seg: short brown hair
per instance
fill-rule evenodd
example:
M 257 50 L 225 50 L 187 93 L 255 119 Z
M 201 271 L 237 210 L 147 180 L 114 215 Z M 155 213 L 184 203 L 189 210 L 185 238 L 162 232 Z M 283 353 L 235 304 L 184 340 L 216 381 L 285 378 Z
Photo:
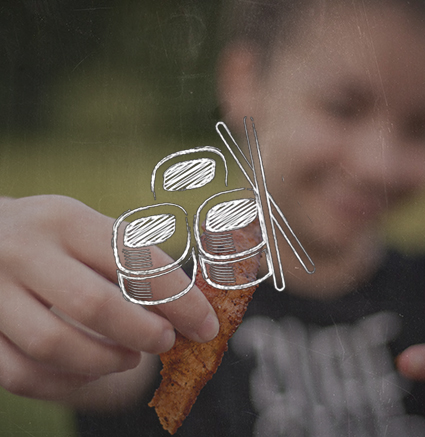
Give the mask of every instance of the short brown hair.
M 225 0 L 219 39 L 223 45 L 233 41 L 243 41 L 256 44 L 263 54 L 267 57 L 277 40 L 281 43 L 289 44 L 296 38 L 300 23 L 306 22 L 316 17 L 319 11 L 325 11 L 336 4 L 352 3 L 359 0 Z M 370 0 L 360 4 L 365 7 L 376 5 L 401 7 L 409 11 L 417 18 L 423 22 L 425 14 L 425 0 Z

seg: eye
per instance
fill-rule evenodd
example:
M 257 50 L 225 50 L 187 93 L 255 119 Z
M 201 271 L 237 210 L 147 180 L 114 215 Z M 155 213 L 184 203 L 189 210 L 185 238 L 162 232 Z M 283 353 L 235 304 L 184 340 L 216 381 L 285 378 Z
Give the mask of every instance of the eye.
M 366 114 L 368 110 L 373 107 L 373 102 L 367 92 L 367 91 L 358 86 L 349 84 L 340 88 L 338 86 L 330 93 L 324 95 L 320 102 L 321 109 L 329 116 L 344 121 L 354 121 Z
M 332 101 L 328 101 L 324 103 L 324 108 L 327 113 L 332 116 L 340 118 L 345 119 L 357 118 L 360 113 L 360 109 L 353 102 L 349 101 L 343 101 L 336 100 Z

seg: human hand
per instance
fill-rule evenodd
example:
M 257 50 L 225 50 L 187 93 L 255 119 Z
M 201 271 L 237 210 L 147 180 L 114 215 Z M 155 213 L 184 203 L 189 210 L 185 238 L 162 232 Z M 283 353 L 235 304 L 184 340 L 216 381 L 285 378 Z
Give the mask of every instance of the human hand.
M 15 394 L 42 399 L 55 400 L 63 399 L 75 390 L 103 376 L 133 368 L 139 365 L 141 351 L 156 354 L 171 349 L 175 339 L 174 327 L 187 337 L 199 341 L 209 341 L 218 332 L 218 323 L 212 308 L 197 287 L 178 300 L 162 305 L 152 312 L 124 300 L 116 282 L 116 267 L 111 247 L 113 219 L 106 217 L 75 200 L 59 196 L 36 196 L 19 199 L 0 198 L 0 385 Z M 171 284 L 165 275 L 154 282 L 157 287 L 177 288 L 190 282 L 181 269 Z M 157 249 L 152 258 L 163 262 L 167 255 Z
M 399 355 L 397 359 L 397 367 L 400 372 L 406 377 L 410 379 L 419 380 L 425 381 L 425 344 L 418 344 L 408 348 Z

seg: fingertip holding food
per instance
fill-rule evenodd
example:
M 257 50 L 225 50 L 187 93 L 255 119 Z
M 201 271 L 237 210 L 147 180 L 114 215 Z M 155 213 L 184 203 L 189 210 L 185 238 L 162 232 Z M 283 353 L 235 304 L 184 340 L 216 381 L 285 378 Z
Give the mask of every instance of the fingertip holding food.
M 129 370 L 135 368 L 140 364 L 141 358 L 141 353 L 139 352 L 133 351 L 129 351 L 127 354 L 124 365 L 125 367 L 124 371 L 125 370 Z
M 400 354 L 396 359 L 396 364 L 399 371 L 406 377 L 410 379 L 425 380 L 425 345 L 416 345 L 410 347 Z
M 99 376 L 103 376 L 110 373 L 117 373 L 122 372 L 133 369 L 139 365 L 141 358 L 141 353 L 130 349 L 124 348 L 119 351 L 119 355 L 116 358 L 115 365 L 102 371 L 100 371 Z
M 217 317 L 213 309 L 207 316 L 201 325 L 200 329 L 197 331 L 196 335 L 198 339 L 195 338 L 196 341 L 201 342 L 207 342 L 213 340 L 217 335 L 219 331 L 219 322 Z
M 158 353 L 161 353 L 169 351 L 174 345 L 176 337 L 176 335 L 174 329 L 165 329 L 162 335 L 162 337 L 158 345 Z

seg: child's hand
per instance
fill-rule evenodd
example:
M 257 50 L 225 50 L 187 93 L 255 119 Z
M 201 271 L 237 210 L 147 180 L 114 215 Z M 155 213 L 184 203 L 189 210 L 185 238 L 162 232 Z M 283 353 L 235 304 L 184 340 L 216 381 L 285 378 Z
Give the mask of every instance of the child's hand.
M 425 381 L 425 344 L 418 344 L 410 347 L 403 351 L 397 359 L 397 366 L 399 371 L 405 376 L 410 379 L 419 380 Z
M 62 399 L 76 389 L 102 376 L 136 367 L 140 359 L 140 351 L 159 353 L 171 348 L 175 340 L 174 326 L 188 337 L 200 341 L 212 340 L 218 330 L 218 322 L 211 307 L 201 292 L 196 287 L 180 299 L 157 308 L 158 314 L 126 301 L 116 284 L 116 267 L 111 246 L 113 219 L 104 216 L 73 199 L 56 196 L 38 196 L 14 200 L 5 198 L 0 200 L 0 385 L 15 394 L 43 399 Z M 181 271 L 179 280 L 168 284 L 165 276 L 161 278 L 160 287 L 176 288 L 189 283 L 187 276 Z M 155 256 L 163 260 L 167 255 L 158 250 Z

